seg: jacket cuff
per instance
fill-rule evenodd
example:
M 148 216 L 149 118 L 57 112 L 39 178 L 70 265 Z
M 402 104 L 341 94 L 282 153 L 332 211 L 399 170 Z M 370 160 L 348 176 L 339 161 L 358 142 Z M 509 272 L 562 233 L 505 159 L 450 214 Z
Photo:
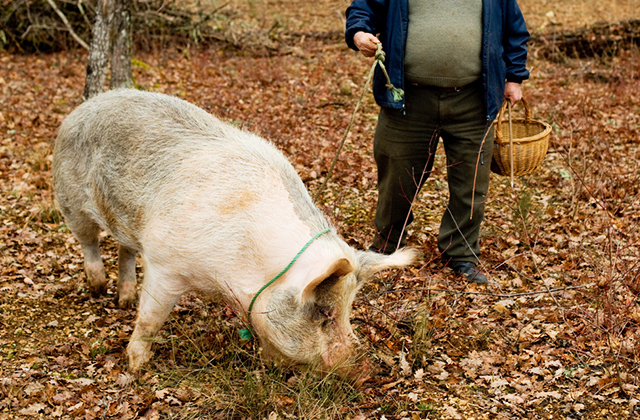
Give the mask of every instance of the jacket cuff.
M 509 74 L 506 75 L 506 81 L 508 82 L 512 82 L 521 84 L 523 81 L 528 79 L 529 77 L 529 72 L 525 71 L 526 74 L 521 75 Z

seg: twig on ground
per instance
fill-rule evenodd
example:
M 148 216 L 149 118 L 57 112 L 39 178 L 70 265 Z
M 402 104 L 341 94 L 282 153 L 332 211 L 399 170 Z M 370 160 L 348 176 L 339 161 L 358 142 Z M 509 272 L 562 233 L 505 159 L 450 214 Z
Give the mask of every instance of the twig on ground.
M 549 294 L 569 290 L 587 288 L 595 285 L 595 283 L 591 283 L 584 285 L 570 286 L 559 288 L 537 291 L 508 294 L 500 294 L 487 292 L 460 291 L 448 289 L 418 288 L 406 289 L 396 289 L 363 296 L 360 299 L 370 298 L 372 296 L 379 296 L 392 293 L 415 292 L 425 291 L 430 292 L 435 292 L 470 295 L 481 295 L 502 298 L 508 298 L 528 296 L 533 296 L 543 294 Z M 414 279 L 421 279 L 420 276 Z

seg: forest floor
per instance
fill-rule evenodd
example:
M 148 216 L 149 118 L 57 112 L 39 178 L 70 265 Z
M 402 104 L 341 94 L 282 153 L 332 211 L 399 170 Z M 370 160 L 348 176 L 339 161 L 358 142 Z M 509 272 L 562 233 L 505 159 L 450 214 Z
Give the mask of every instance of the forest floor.
M 531 45 L 531 78 L 522 88 L 535 117 L 553 126 L 549 152 L 540 170 L 515 180 L 493 175 L 482 235 L 482 261 L 490 279 L 487 288 L 464 284 L 440 265 L 435 239 L 447 196 L 443 149 L 438 149 L 436 166 L 416 204 L 409 245 L 419 248 L 424 257 L 415 267 L 380 275 L 360 292 L 354 304 L 353 325 L 368 363 L 378 368 L 358 387 L 330 376 L 321 379 L 305 369 L 291 370 L 263 364 L 254 343 L 240 342 L 236 332 L 241 323 L 227 306 L 200 296 L 187 296 L 177 305 L 154 348 L 154 357 L 141 378 L 131 383 L 125 379 L 125 350 L 136 313 L 116 307 L 112 283 L 105 298 L 91 299 L 84 282 L 81 250 L 54 206 L 51 178 L 51 151 L 60 122 L 81 102 L 87 54 L 81 50 L 34 55 L 0 55 L 0 419 L 140 418 L 149 419 L 399 419 L 619 419 L 640 417 L 640 48 L 634 48 L 599 57 L 540 59 Z M 139 88 L 179 96 L 226 120 L 273 141 L 287 155 L 312 194 L 323 180 L 350 119 L 372 62 L 347 49 L 341 35 L 346 1 L 235 1 L 226 6 L 258 29 L 280 28 L 245 49 L 215 43 L 135 52 L 135 82 Z M 367 94 L 319 205 L 351 246 L 364 249 L 371 243 L 376 174 L 371 147 L 378 108 Z M 604 19 L 613 22 L 640 17 L 638 1 L 568 1 L 520 0 L 532 33 L 581 27 Z M 103 258 L 110 279 L 116 279 L 116 244 L 104 234 Z

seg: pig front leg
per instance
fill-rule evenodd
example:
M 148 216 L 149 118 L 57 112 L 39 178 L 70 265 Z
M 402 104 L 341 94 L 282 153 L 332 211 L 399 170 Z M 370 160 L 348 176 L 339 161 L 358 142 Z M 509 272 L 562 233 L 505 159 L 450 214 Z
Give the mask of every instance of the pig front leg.
M 118 306 L 121 308 L 132 308 L 136 298 L 136 275 L 135 271 L 136 265 L 136 258 L 137 252 L 130 248 L 120 245 L 118 255 L 118 270 L 119 270 L 117 287 L 118 299 Z
M 175 283 L 174 279 L 159 272 L 154 266 L 147 263 L 145 267 L 145 280 L 140 295 L 140 300 L 136 325 L 127 348 L 129 363 L 129 370 L 134 373 L 138 372 L 143 365 L 150 359 L 152 342 L 155 336 L 165 322 L 169 314 L 179 299 L 184 290 Z

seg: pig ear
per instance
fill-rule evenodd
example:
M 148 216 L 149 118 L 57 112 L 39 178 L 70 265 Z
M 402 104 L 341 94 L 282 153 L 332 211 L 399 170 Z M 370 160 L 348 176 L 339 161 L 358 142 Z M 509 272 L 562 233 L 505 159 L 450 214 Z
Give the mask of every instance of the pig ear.
M 307 285 L 305 287 L 302 293 L 302 302 L 306 302 L 313 294 L 317 286 L 327 279 L 330 278 L 338 278 L 354 271 L 355 268 L 351 262 L 351 261 L 345 258 L 338 259 L 332 264 L 323 273 L 316 277 Z
M 400 268 L 410 265 L 418 259 L 419 253 L 416 249 L 405 248 L 395 252 L 390 255 L 385 255 L 369 251 L 359 251 L 357 255 L 358 265 L 358 270 L 357 274 L 358 282 L 366 281 L 376 273 L 385 269 Z

